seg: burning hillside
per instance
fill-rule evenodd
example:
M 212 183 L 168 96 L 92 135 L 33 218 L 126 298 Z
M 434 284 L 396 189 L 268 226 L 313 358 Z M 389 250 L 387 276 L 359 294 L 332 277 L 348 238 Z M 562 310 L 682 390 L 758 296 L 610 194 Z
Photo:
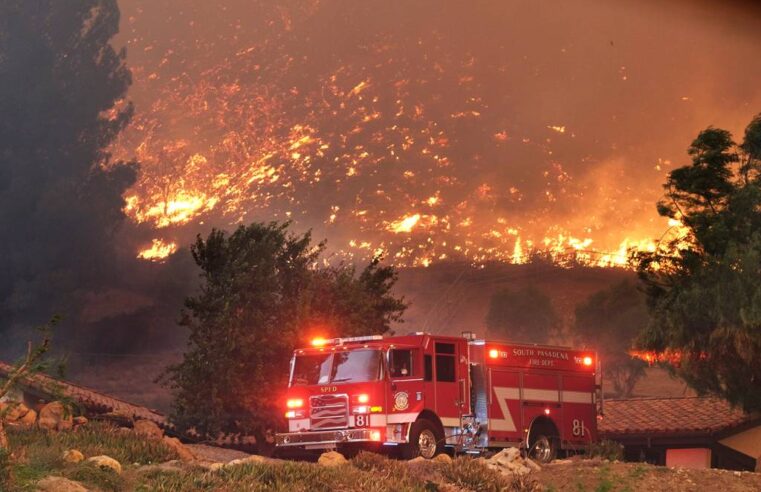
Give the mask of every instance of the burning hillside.
M 635 18 L 627 1 L 614 6 L 588 2 L 572 6 L 519 5 L 508 2 L 371 2 L 300 0 L 281 2 L 231 0 L 226 2 L 123 0 L 122 38 L 135 79 L 130 95 L 138 113 L 115 147 L 117 157 L 136 157 L 143 167 L 138 183 L 126 194 L 128 216 L 155 228 L 156 239 L 138 254 L 155 262 L 172 252 L 205 225 L 226 227 L 241 220 L 293 220 L 299 228 L 314 228 L 318 237 L 329 236 L 331 250 L 349 258 L 386 252 L 397 265 L 421 266 L 448 259 L 523 263 L 533 251 L 544 251 L 561 263 L 571 258 L 584 264 L 623 266 L 628 248 L 651 249 L 667 225 L 657 218 L 653 208 L 666 173 L 682 159 L 690 135 L 708 123 L 735 125 L 753 111 L 719 107 L 723 102 L 705 94 L 709 86 L 732 92 L 743 106 L 761 107 L 761 97 L 749 82 L 731 82 L 720 74 L 691 79 L 688 68 L 701 60 L 675 60 L 662 47 L 701 44 L 688 50 L 703 60 L 719 60 L 724 52 L 711 44 L 723 24 L 736 21 L 733 13 L 709 26 L 697 5 L 683 11 L 639 6 Z M 737 38 L 721 40 L 738 52 L 750 51 L 759 35 L 739 29 Z M 761 67 L 742 67 L 761 76 Z M 678 25 L 669 20 L 676 15 L 684 17 Z

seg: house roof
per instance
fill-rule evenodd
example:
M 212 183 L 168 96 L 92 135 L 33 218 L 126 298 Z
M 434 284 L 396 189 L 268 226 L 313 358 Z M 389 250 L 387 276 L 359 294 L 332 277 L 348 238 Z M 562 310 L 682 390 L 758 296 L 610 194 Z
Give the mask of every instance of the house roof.
M 683 397 L 679 398 L 649 398 L 604 400 L 604 416 L 598 426 L 600 434 L 604 437 L 641 435 L 654 436 L 679 435 L 711 435 L 760 420 L 758 414 L 748 414 L 737 408 L 733 408 L 729 403 L 722 399 L 707 397 Z
M 69 382 L 56 379 L 43 374 L 35 374 L 20 381 L 19 386 L 23 389 L 51 397 L 55 397 L 53 393 L 60 392 L 65 396 L 73 400 L 87 411 L 91 415 L 113 414 L 133 419 L 143 419 L 150 420 L 165 428 L 169 427 L 166 420 L 162 414 L 148 408 L 133 404 Z M 11 366 L 0 361 L 0 377 L 6 376 L 13 370 Z

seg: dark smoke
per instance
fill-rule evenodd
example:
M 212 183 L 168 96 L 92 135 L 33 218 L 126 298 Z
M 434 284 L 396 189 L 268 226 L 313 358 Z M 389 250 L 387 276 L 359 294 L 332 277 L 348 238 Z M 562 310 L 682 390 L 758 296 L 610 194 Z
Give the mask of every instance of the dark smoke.
M 129 237 L 144 234 L 125 223 L 123 194 L 135 181 L 138 170 L 136 163 L 113 161 L 106 149 L 131 118 L 134 108 L 123 99 L 132 80 L 123 55 L 109 45 L 119 26 L 119 11 L 114 0 L 88 0 L 70 3 L 53 0 L 11 0 L 0 3 L 0 356 L 12 356 L 19 345 L 31 335 L 31 327 L 45 322 L 55 313 L 65 319 L 56 338 L 56 348 L 65 349 L 107 345 L 103 341 L 124 342 L 121 331 L 142 321 L 137 315 L 156 304 L 150 294 L 157 288 L 155 280 L 142 272 L 146 267 L 133 258 L 135 245 Z M 139 329 L 145 333 L 152 326 L 141 322 Z M 132 315 L 128 326 L 122 317 L 126 314 Z

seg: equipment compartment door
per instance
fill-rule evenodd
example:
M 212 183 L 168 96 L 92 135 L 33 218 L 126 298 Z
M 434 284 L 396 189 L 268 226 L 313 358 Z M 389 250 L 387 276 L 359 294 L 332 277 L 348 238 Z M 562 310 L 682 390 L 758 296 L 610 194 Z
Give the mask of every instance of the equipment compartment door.
M 444 427 L 459 427 L 461 414 L 464 410 L 466 397 L 463 392 L 465 389 L 461 380 L 467 378 L 467 373 L 461 374 L 460 354 L 465 355 L 462 350 L 461 344 L 450 341 L 440 341 L 434 340 L 434 363 L 433 372 L 436 397 L 436 412 L 440 418 Z
M 487 380 L 490 392 L 489 405 L 489 435 L 490 441 L 506 441 L 517 442 L 521 440 L 523 424 L 521 419 L 520 396 L 520 373 L 516 370 L 507 370 L 490 368 Z
M 562 438 L 575 444 L 587 444 L 596 440 L 596 408 L 594 400 L 595 388 L 595 381 L 592 375 L 578 376 L 569 376 L 562 377 L 562 390 L 563 422 L 560 430 Z

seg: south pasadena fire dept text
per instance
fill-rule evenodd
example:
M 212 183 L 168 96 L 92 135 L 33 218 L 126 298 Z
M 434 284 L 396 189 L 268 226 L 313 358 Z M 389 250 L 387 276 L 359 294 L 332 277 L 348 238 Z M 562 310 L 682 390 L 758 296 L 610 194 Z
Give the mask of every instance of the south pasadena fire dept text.
M 352 447 L 399 449 L 405 457 L 421 456 L 431 458 L 449 446 L 460 452 L 478 453 L 488 449 L 515 446 L 524 448 L 535 459 L 546 462 L 554 458 L 558 450 L 581 450 L 597 439 L 597 418 L 601 411 L 600 365 L 596 353 L 588 350 L 476 340 L 473 336 L 455 337 L 416 333 L 411 335 L 390 337 L 375 336 L 313 341 L 313 347 L 296 350 L 291 363 L 291 375 L 285 403 L 290 432 L 276 435 L 276 446 L 321 449 Z

